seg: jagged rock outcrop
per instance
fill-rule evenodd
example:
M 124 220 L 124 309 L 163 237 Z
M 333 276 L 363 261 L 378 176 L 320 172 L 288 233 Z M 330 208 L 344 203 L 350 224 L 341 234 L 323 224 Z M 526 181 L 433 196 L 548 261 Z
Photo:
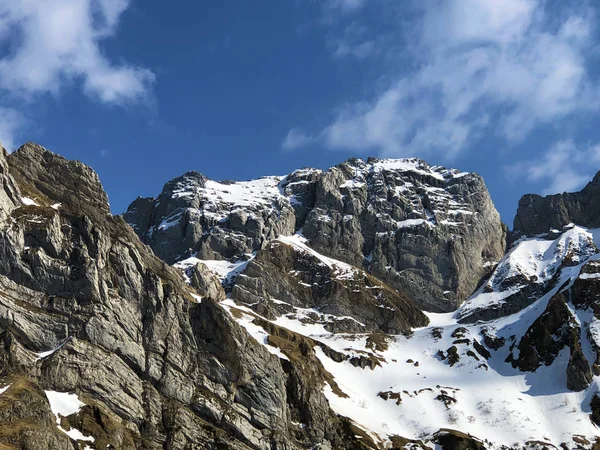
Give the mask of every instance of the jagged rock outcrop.
M 19 197 L 19 191 L 13 178 L 9 174 L 9 168 L 6 160 L 7 152 L 0 144 L 0 220 L 5 220 L 8 215 L 18 206 L 22 203 Z
M 532 372 L 542 365 L 548 366 L 552 364 L 563 349 L 569 349 L 569 357 L 566 369 L 567 381 L 567 388 L 574 391 L 584 390 L 591 383 L 593 375 L 589 364 L 583 352 L 580 339 L 581 333 L 580 327 L 567 304 L 566 294 L 560 293 L 552 298 L 543 314 L 538 317 L 524 335 L 518 345 L 518 358 L 514 360 L 509 356 L 515 366 L 524 371 Z
M 581 191 L 573 193 L 566 193 L 544 196 L 533 194 L 527 194 L 520 199 L 517 212 L 514 221 L 513 233 L 517 236 L 531 236 L 546 233 L 553 229 L 561 229 L 565 226 L 572 223 L 581 226 L 592 228 L 600 228 L 600 171 Z
M 222 307 L 207 297 L 198 303 L 176 269 L 169 267 L 144 246 L 121 217 L 110 215 L 106 196 L 96 174 L 82 163 L 69 161 L 34 144 L 27 144 L 8 157 L 8 165 L 16 183 L 4 169 L 1 173 L 3 186 L 12 186 L 7 196 L 19 204 L 2 211 L 11 217 L 0 226 L 0 383 L 12 385 L 0 398 L 0 423 L 20 423 L 11 433 L 0 432 L 0 443 L 23 449 L 75 448 L 75 442 L 51 424 L 48 402 L 41 391 L 74 392 L 87 406 L 78 413 L 59 420 L 63 430 L 74 428 L 114 448 L 170 448 L 295 449 L 330 441 L 335 448 L 347 448 L 354 440 L 341 419 L 327 408 L 313 414 L 323 420 L 303 429 L 291 421 L 299 408 L 309 411 L 316 405 L 327 405 L 319 385 L 307 387 L 312 403 L 289 395 L 290 369 L 284 370 L 279 359 L 250 337 Z M 1 407 L 9 394 L 34 407 L 39 418 L 34 418 L 25 410 L 13 412 Z M 20 204 L 19 195 L 27 195 L 28 204 Z M 7 167 L 2 155 L 0 167 Z
M 443 450 L 485 450 L 486 448 L 483 442 L 469 434 L 467 434 L 454 430 L 444 429 L 435 434 L 436 442 L 441 448 Z
M 483 180 L 477 175 L 430 165 L 419 159 L 381 160 L 372 158 L 367 161 L 352 159 L 325 172 L 314 169 L 301 169 L 285 177 L 267 177 L 246 182 L 214 182 L 193 171 L 167 183 L 158 199 L 138 199 L 131 204 L 124 216 L 145 243 L 170 264 L 193 255 L 202 260 L 235 259 L 264 248 L 267 243 L 281 235 L 291 235 L 300 230 L 308 240 L 308 245 L 323 254 L 364 269 L 405 294 L 420 306 L 433 311 L 451 311 L 472 293 L 483 276 L 487 275 L 503 255 L 505 247 L 505 229 L 491 201 Z
M 190 283 L 202 297 L 207 297 L 217 301 L 225 300 L 226 294 L 219 278 L 214 273 L 213 274 L 205 263 L 199 262 L 191 268 L 189 278 L 190 276 Z
M 33 143 L 27 143 L 8 156 L 10 173 L 25 196 L 32 197 L 42 206 L 60 205 L 63 210 L 76 214 L 83 213 L 89 217 L 102 219 L 105 215 L 110 214 L 110 209 L 107 196 L 100 182 L 97 174 L 89 167 L 78 161 L 69 161 L 60 156 L 46 150 L 42 147 Z
M 426 316 L 409 300 L 396 291 L 360 269 L 322 257 L 293 239 L 273 241 L 252 260 L 238 278 L 231 293 L 231 298 L 253 309 L 263 316 L 272 319 L 287 314 L 306 314 L 302 309 L 314 309 L 320 313 L 313 313 L 315 322 L 322 322 L 327 330 L 334 332 L 372 332 L 379 331 L 392 334 L 408 333 L 412 327 L 425 326 L 428 322 Z
M 194 254 L 202 260 L 227 259 L 256 251 L 269 241 L 283 234 L 293 234 L 296 226 L 296 217 L 291 201 L 294 197 L 286 197 L 280 193 L 282 177 L 267 177 L 246 182 L 215 182 L 196 172 L 190 172 L 167 183 L 157 199 L 139 198 L 130 205 L 124 217 L 144 242 L 151 246 L 156 254 L 170 264 Z

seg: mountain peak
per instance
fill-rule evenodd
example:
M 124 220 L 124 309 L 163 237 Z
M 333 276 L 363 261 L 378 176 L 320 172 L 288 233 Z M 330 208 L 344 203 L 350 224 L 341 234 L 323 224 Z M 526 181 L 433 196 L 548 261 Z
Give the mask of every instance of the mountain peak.
M 23 194 L 33 199 L 37 199 L 43 203 L 60 203 L 80 211 L 95 215 L 103 215 L 110 214 L 110 208 L 107 195 L 96 172 L 88 166 L 79 161 L 67 159 L 46 149 L 42 146 L 29 141 L 7 157 L 11 175 L 16 181 Z
M 398 172 L 413 173 L 419 175 L 432 177 L 440 181 L 449 181 L 453 179 L 475 174 L 460 171 L 455 169 L 437 165 L 431 165 L 426 161 L 418 157 L 396 158 L 392 159 L 386 158 L 369 157 L 365 160 L 359 158 L 353 157 L 335 167 L 350 167 L 371 172 Z
M 560 230 L 571 223 L 590 228 L 596 228 L 600 227 L 600 180 L 600 171 L 581 191 L 570 193 L 565 193 L 542 196 L 535 194 L 526 194 L 520 199 L 513 226 L 514 234 L 518 236 L 532 236 L 547 233 L 553 229 Z

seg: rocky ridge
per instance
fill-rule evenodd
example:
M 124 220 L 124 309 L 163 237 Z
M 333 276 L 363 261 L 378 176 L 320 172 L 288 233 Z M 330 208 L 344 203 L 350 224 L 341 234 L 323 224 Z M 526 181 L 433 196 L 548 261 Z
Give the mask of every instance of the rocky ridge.
M 547 233 L 551 230 L 560 230 L 565 226 L 572 224 L 590 228 L 600 228 L 600 204 L 597 200 L 600 196 L 600 172 L 583 189 L 579 192 L 542 196 L 535 194 L 527 194 L 520 199 L 516 216 L 514 220 L 514 232 L 516 236 L 532 236 Z

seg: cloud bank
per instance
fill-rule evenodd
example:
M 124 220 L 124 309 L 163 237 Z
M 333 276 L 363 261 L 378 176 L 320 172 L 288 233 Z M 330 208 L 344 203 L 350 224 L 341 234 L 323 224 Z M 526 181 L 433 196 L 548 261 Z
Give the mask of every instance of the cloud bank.
M 331 121 L 315 132 L 308 132 L 296 127 L 291 130 L 282 144 L 288 150 L 316 143 L 332 150 L 371 152 L 390 157 L 419 156 L 447 162 L 468 152 L 483 134 L 492 134 L 507 147 L 519 144 L 540 126 L 551 126 L 580 113 L 598 110 L 600 95 L 591 68 L 591 59 L 596 53 L 594 38 L 596 12 L 582 3 L 561 3 L 538 0 L 434 0 L 422 2 L 403 2 L 403 7 L 384 0 L 370 0 L 382 14 L 395 17 L 397 25 L 391 39 L 387 36 L 387 53 L 381 56 L 381 46 L 372 44 L 382 35 L 364 33 L 361 41 L 353 31 L 362 20 L 357 13 L 350 24 L 334 39 L 328 38 L 333 58 L 348 57 L 363 61 L 368 56 L 397 60 L 397 64 L 387 64 L 381 80 L 375 82 L 380 88 L 360 102 L 341 105 L 333 113 Z M 552 190 L 569 186 L 557 180 L 551 181 Z
M 547 186 L 542 193 L 544 195 L 577 191 L 590 181 L 600 164 L 600 145 L 579 146 L 571 139 L 557 142 L 539 157 L 534 159 L 521 161 L 505 167 L 506 178 L 514 182 L 525 179 L 536 182 L 544 182 Z
M 3 93 L 2 118 L 0 122 L 1 138 L 7 147 L 12 148 L 14 136 L 24 123 L 18 108 L 8 106 L 6 99 L 14 103 L 29 102 L 46 93 L 58 97 L 64 89 L 76 86 L 91 99 L 107 104 L 122 105 L 146 101 L 151 94 L 154 75 L 149 69 L 122 62 L 114 63 L 102 52 L 101 42 L 115 35 L 122 15 L 129 6 L 128 0 L 0 0 L 0 46 L 4 51 L 0 55 L 0 89 Z

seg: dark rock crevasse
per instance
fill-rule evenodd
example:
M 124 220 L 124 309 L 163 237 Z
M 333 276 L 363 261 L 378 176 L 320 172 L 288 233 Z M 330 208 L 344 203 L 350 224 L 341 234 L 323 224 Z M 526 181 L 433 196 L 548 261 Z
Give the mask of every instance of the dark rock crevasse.
M 567 388 L 574 391 L 582 391 L 589 385 L 593 377 L 590 365 L 583 353 L 580 338 L 580 328 L 568 307 L 565 292 L 553 296 L 545 310 L 533 323 L 522 338 L 518 345 L 519 354 L 515 361 L 509 356 L 514 366 L 524 371 L 532 372 L 542 365 L 551 365 L 565 348 L 569 348 L 569 358 L 566 369 L 567 381 Z

